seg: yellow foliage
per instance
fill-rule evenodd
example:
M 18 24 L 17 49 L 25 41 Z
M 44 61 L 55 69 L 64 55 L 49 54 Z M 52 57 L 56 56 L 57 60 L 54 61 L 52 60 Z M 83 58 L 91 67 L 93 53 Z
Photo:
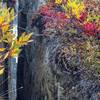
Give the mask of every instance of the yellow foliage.
M 17 54 L 19 54 L 21 50 L 18 48 L 13 48 L 12 50 L 11 48 L 9 55 L 11 57 L 15 57 L 19 55 Z
M 74 15 L 78 18 L 79 18 L 81 13 L 84 11 L 85 7 L 83 2 L 82 1 L 78 2 L 78 0 L 68 0 L 67 3 L 62 5 L 62 6 L 64 9 L 69 15 L 71 18 L 70 14 L 73 15 Z
M 62 0 L 55 0 L 56 5 L 57 4 L 61 4 L 62 2 Z
M 0 48 L 0 52 L 6 51 L 5 50 L 6 48 Z
M 0 18 L 0 26 L 4 21 L 4 19 L 1 15 Z
M 9 44 L 13 42 L 15 39 L 15 35 L 14 34 L 10 32 L 5 32 L 7 33 L 3 35 L 3 41 Z
M 14 9 L 12 9 L 5 7 L 0 6 L 0 25 L 5 22 L 8 24 L 12 22 L 14 19 Z
M 16 44 L 20 46 L 28 45 L 26 44 L 32 41 L 31 39 L 30 41 L 30 39 L 32 35 L 32 33 L 29 34 L 23 33 L 22 34 L 19 38 L 20 39 L 16 40 Z
M 6 24 L 1 26 L 3 27 L 1 28 L 3 33 L 7 32 L 9 30 L 10 26 L 11 25 L 4 23 Z
M 21 48 L 19 47 L 21 47 L 28 44 L 28 43 L 32 41 L 31 39 L 30 41 L 31 35 L 32 37 L 32 33 L 30 34 L 22 33 L 20 37 L 19 38 L 18 40 L 13 32 L 14 28 L 15 27 L 11 25 L 13 24 L 11 24 L 15 17 L 14 14 L 14 9 L 7 8 L 7 6 L 3 7 L 1 3 L 0 5 L 0 31 L 1 29 L 0 34 L 0 45 L 1 43 L 0 48 L 1 46 L 0 51 L 0 65 L 5 61 L 5 59 L 13 57 L 18 56 L 19 52 L 20 54 Z M 2 75 L 4 71 L 4 67 L 2 67 L 0 66 L 0 75 Z M 5 49 L 4 46 L 1 45 L 4 44 L 5 42 L 7 46 Z

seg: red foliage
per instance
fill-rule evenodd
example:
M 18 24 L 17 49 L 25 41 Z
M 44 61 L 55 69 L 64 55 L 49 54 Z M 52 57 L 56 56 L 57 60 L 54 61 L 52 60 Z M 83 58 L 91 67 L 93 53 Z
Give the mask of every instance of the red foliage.
M 40 14 L 46 15 L 48 13 L 49 9 L 49 7 L 45 6 L 41 7 L 39 10 Z
M 52 17 L 51 16 L 53 13 L 53 8 L 54 10 L 53 5 L 52 3 L 48 3 L 47 5 L 42 6 L 39 10 L 40 14 L 48 16 Z
M 87 14 L 88 13 L 84 12 L 82 13 L 81 14 L 79 20 L 82 21 L 84 21 L 86 19 L 87 15 Z
M 66 25 L 68 19 L 66 15 L 67 14 L 61 11 L 56 11 L 54 5 L 50 3 L 50 5 L 44 5 L 44 6 L 40 8 L 39 13 L 40 11 L 40 14 L 44 16 L 45 28 L 57 28 L 61 29 L 64 28 L 65 24 Z
M 68 19 L 65 13 L 63 12 L 57 12 L 56 15 L 57 21 L 57 25 L 59 28 L 63 28 L 67 23 Z
M 61 19 L 66 20 L 67 18 L 66 14 L 63 12 L 57 12 L 56 15 L 56 17 L 61 18 Z
M 96 24 L 89 22 L 88 22 L 83 25 L 84 33 L 89 36 L 94 36 L 98 33 L 95 31 L 97 31 L 98 27 Z

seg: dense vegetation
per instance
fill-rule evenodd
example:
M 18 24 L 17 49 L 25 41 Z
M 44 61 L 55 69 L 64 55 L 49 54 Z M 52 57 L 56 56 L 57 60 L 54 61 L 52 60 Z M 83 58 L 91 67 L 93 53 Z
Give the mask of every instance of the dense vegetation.
M 63 47 L 63 51 L 63 53 L 64 53 L 66 57 L 69 53 L 70 52 L 72 57 L 73 56 L 80 57 L 80 64 L 85 66 L 87 68 L 96 68 L 97 70 L 97 74 L 99 71 L 100 63 L 99 59 L 100 53 L 99 47 L 100 31 L 100 16 L 99 7 L 97 3 L 98 2 L 93 1 L 77 0 L 53 0 L 55 1 L 50 0 L 48 3 L 40 7 L 37 13 L 39 13 L 35 16 L 35 19 L 33 18 L 33 25 L 35 23 L 36 25 L 44 35 L 48 37 L 48 36 L 52 37 L 53 36 L 57 36 L 66 37 L 61 41 L 66 42 L 64 43 L 70 47 Z M 40 24 L 37 21 L 37 24 L 35 20 L 36 19 L 39 20 Z M 73 59 L 73 63 L 77 65 L 75 61 Z M 94 9 L 92 8 L 95 7 Z M 62 48 L 58 48 L 61 49 L 62 49 Z

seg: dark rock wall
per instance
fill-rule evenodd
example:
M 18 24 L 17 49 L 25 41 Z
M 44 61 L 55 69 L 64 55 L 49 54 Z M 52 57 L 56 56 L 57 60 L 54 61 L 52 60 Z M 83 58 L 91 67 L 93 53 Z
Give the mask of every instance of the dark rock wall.
M 35 44 L 34 42 L 29 45 L 30 46 L 24 47 L 24 49 L 21 53 L 19 59 L 18 66 L 17 77 L 18 75 L 17 80 L 17 88 L 22 87 L 23 87 L 23 89 L 18 91 L 18 95 L 17 100 L 39 100 L 37 99 L 42 98 L 41 93 L 39 93 L 38 86 L 39 85 L 35 86 L 35 85 L 39 83 L 34 83 L 35 80 L 37 80 L 35 76 L 35 75 L 37 72 L 37 68 L 39 67 L 36 67 L 42 64 L 43 48 L 41 38 L 43 37 L 35 37 L 36 39 Z M 19 17 L 19 36 L 21 32 L 25 31 L 29 32 L 31 31 L 32 33 L 31 22 L 32 17 L 39 5 L 40 0 L 34 1 L 36 0 L 28 0 L 28 1 L 26 0 L 22 1 L 24 0 L 19 0 L 19 12 L 20 10 Z M 38 29 L 36 29 L 34 33 L 36 34 L 38 33 Z

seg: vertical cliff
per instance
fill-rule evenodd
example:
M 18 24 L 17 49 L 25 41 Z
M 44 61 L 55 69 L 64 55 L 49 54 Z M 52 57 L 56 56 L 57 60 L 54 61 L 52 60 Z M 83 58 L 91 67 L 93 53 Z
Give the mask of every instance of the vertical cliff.
M 36 74 L 39 67 L 36 66 L 38 66 L 42 67 L 43 53 L 44 50 L 42 42 L 42 37 L 34 36 L 33 34 L 33 38 L 35 38 L 35 43 L 34 42 L 32 43 L 26 47 L 24 47 L 24 49 L 21 53 L 19 59 L 18 65 L 18 69 L 17 76 L 18 76 L 17 81 L 18 79 L 17 84 L 18 82 L 17 87 L 17 88 L 22 87 L 23 87 L 23 89 L 18 91 L 18 95 L 17 100 L 37 100 L 38 97 L 38 100 L 41 96 L 41 93 L 39 93 L 40 91 L 39 92 L 40 87 L 38 90 L 38 85 L 36 86 L 35 87 L 36 83 L 35 81 L 38 80 L 33 78 L 37 78 L 35 76 L 35 72 Z M 45 3 L 45 1 L 37 0 L 38 1 L 32 0 L 19 0 L 19 12 L 20 10 L 19 17 L 19 36 L 21 32 L 25 31 L 30 32 L 34 31 L 34 33 L 35 35 L 39 34 L 37 28 L 35 28 L 35 30 L 32 29 L 31 24 L 32 17 L 38 8 L 42 3 Z
M 40 19 L 34 23 L 32 27 L 31 28 L 32 17 L 35 13 L 35 12 L 41 4 L 41 0 L 19 0 L 19 12 L 20 10 L 19 17 L 19 34 L 24 31 L 31 32 L 32 30 L 33 34 L 34 41 L 27 46 L 25 46 L 19 57 L 17 75 L 17 88 L 22 87 L 24 88 L 18 91 L 17 92 L 17 100 L 99 100 L 100 98 L 100 94 L 99 96 L 100 90 L 99 77 L 94 75 L 94 70 L 86 68 L 86 67 L 81 64 L 80 60 L 80 56 L 77 55 L 73 56 L 69 51 L 69 57 L 67 58 L 65 54 L 64 49 L 68 50 L 69 46 L 67 43 L 69 40 L 69 44 L 71 43 L 70 40 L 73 38 L 73 40 L 72 44 L 74 44 L 74 39 L 73 37 L 69 38 L 67 42 L 66 40 L 67 36 L 57 36 L 45 37 L 42 33 L 40 28 L 42 24 Z M 80 38 L 76 36 L 75 41 L 78 42 L 82 42 Z M 45 1 L 42 2 L 45 3 Z

